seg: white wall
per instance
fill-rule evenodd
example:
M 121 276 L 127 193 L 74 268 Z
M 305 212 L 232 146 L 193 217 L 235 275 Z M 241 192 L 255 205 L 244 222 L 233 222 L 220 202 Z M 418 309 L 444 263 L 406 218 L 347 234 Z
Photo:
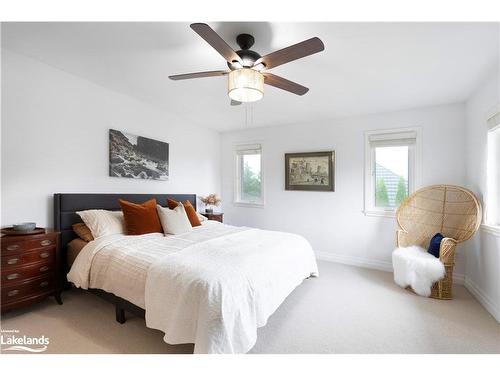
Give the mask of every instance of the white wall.
M 488 115 L 494 107 L 500 103 L 500 82 L 498 73 L 494 73 L 479 87 L 466 103 L 466 160 L 467 180 L 470 188 L 483 198 L 486 192 L 487 128 L 486 121 Z M 500 237 L 491 232 L 486 231 L 483 226 L 479 233 L 467 243 L 466 286 L 482 303 L 500 322 Z
M 326 259 L 391 270 L 391 253 L 394 248 L 396 224 L 394 218 L 368 217 L 362 213 L 363 203 L 364 131 L 369 130 L 417 126 L 422 128 L 422 185 L 441 183 L 464 185 L 465 178 L 464 133 L 464 104 L 454 104 L 400 112 L 353 118 L 339 119 L 321 123 L 306 123 L 276 127 L 251 129 L 222 134 L 222 195 L 224 202 L 225 219 L 228 223 L 294 232 L 303 235 L 310 241 L 317 255 Z M 320 150 L 336 150 L 335 192 L 284 191 L 284 154 L 290 152 L 315 151 Z M 266 203 L 264 208 L 237 207 L 232 204 L 234 189 L 234 165 L 233 148 L 235 144 L 255 141 L 263 143 L 265 197 Z M 459 278 L 464 272 L 464 258 L 460 247 L 456 258 L 457 266 L 455 271 Z
M 158 110 L 149 105 L 112 91 L 29 58 L 4 50 L 2 54 L 2 195 L 1 225 L 24 221 L 36 221 L 40 226 L 52 225 L 52 194 L 59 192 L 188 193 L 203 194 L 220 191 L 220 136 L 216 132 L 192 126 L 179 118 Z M 121 130 L 168 142 L 170 146 L 170 180 L 165 182 L 108 177 L 108 128 Z

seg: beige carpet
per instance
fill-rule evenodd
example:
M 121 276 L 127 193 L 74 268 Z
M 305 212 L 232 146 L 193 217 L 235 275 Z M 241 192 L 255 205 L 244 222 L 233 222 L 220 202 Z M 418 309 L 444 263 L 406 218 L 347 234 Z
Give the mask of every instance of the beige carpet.
M 416 296 L 396 286 L 392 281 L 392 274 L 320 261 L 320 278 L 307 280 L 293 292 L 270 319 L 267 325 L 258 331 L 258 341 L 250 353 L 500 353 L 500 326 L 488 312 L 461 286 L 455 287 L 455 299 L 451 301 L 440 301 Z M 143 319 L 130 316 L 123 326 L 114 321 L 114 307 L 98 297 L 82 291 L 73 290 L 63 295 L 64 305 L 60 306 L 51 299 L 26 309 L 8 313 L 2 317 L 2 329 L 17 329 L 21 335 L 37 336 L 44 335 L 51 339 L 47 353 L 191 353 L 194 347 L 190 344 L 171 346 L 163 342 L 161 332 L 146 328 Z

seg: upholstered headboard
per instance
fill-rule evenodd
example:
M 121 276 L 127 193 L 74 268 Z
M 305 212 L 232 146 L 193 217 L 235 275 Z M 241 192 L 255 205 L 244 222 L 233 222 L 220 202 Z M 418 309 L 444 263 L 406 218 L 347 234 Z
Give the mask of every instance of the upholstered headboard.
M 183 202 L 187 200 L 196 208 L 196 194 L 129 194 L 85 193 L 58 193 L 54 195 L 54 229 L 61 232 L 60 243 L 64 258 L 66 257 L 66 247 L 69 242 L 77 236 L 72 229 L 72 225 L 83 221 L 76 213 L 78 211 L 91 209 L 122 210 L 117 199 L 122 199 L 136 203 L 141 203 L 154 197 L 159 205 L 165 206 L 167 198 Z

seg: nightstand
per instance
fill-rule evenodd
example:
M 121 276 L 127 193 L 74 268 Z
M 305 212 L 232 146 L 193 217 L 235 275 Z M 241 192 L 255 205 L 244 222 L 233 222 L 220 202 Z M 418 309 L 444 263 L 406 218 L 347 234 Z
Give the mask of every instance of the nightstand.
M 49 296 L 53 295 L 58 303 L 62 305 L 60 268 L 61 262 L 59 248 L 59 232 L 45 229 L 42 233 L 26 235 L 5 235 L 0 239 L 1 249 L 1 312 L 29 305 L 40 301 Z
M 218 221 L 219 222 L 223 223 L 223 213 L 219 212 L 215 212 L 217 213 L 200 213 L 209 219 L 210 220 Z

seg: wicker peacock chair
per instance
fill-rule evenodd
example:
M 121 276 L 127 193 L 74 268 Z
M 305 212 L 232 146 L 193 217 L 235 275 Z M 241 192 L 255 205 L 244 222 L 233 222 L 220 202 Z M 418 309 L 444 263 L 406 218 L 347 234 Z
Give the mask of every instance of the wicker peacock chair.
M 397 247 L 406 247 L 416 245 L 427 248 L 432 237 L 439 232 L 445 237 L 442 241 L 440 247 L 440 260 L 444 264 L 446 273 L 443 279 L 433 284 L 431 294 L 431 298 L 446 299 L 452 299 L 452 292 L 453 270 L 456 245 L 469 239 L 477 230 L 481 222 L 482 214 L 481 204 L 475 195 L 470 191 L 462 187 L 451 185 L 434 185 L 418 190 L 407 198 L 397 210 L 397 221 L 400 228 L 397 232 Z

